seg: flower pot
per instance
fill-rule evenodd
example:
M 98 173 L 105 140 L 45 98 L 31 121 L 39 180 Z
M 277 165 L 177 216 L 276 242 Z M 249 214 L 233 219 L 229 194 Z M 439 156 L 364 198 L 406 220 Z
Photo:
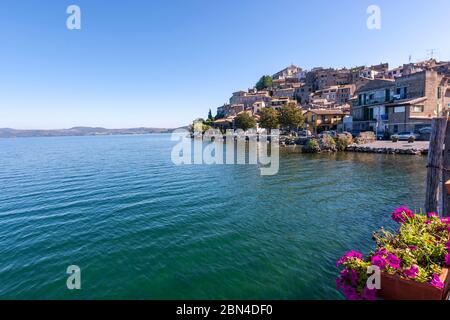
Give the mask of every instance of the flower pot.
M 448 196 L 449 194 L 450 196 L 450 180 L 448 180 L 445 184 Z
M 444 268 L 440 276 L 441 281 L 444 282 L 444 288 L 442 289 L 437 288 L 427 283 L 420 283 L 409 279 L 401 278 L 400 276 L 381 273 L 381 290 L 379 290 L 378 295 L 385 300 L 443 300 L 446 298 L 450 288 L 450 275 L 449 270 Z

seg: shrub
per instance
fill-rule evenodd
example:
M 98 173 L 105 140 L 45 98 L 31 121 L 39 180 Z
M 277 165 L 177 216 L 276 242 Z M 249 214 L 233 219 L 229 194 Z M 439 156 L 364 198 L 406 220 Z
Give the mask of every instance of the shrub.
M 414 143 L 416 139 L 414 136 L 412 136 L 408 138 L 408 143 Z
M 399 141 L 399 137 L 397 136 L 392 136 L 391 139 L 393 143 L 395 143 Z
M 304 150 L 305 152 L 316 153 L 321 151 L 318 140 L 314 138 L 311 139 L 310 138 L 304 147 Z
M 353 139 L 351 135 L 343 134 L 339 134 L 336 141 L 336 146 L 338 151 L 345 151 L 349 145 L 353 143 Z
M 323 151 L 330 151 L 334 152 L 337 151 L 336 144 L 336 142 L 332 136 L 326 135 L 319 139 L 319 146 L 322 152 Z
M 371 300 L 376 298 L 376 290 L 369 290 L 366 285 L 368 277 L 367 271 L 369 266 L 376 266 L 386 273 L 398 276 L 422 283 L 427 283 L 441 289 L 444 285 L 438 277 L 443 267 L 450 266 L 450 218 L 440 218 L 436 213 L 422 214 L 417 214 L 405 207 L 400 207 L 392 212 L 392 219 L 401 225 L 397 233 L 392 233 L 383 229 L 373 235 L 376 245 L 376 250 L 366 257 L 360 253 L 352 251 L 343 256 L 337 263 L 337 267 L 344 266 L 336 282 L 338 289 L 342 290 L 347 298 L 353 300 Z

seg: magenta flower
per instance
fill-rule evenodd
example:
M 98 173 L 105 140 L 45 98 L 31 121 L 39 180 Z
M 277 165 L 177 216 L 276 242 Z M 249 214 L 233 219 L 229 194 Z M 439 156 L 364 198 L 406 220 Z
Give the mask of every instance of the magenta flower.
M 377 251 L 377 255 L 379 255 L 384 256 L 388 254 L 388 251 L 384 248 L 382 248 Z
M 396 222 L 401 224 L 405 222 L 407 220 L 406 219 L 414 217 L 415 213 L 406 207 L 402 206 L 393 211 L 392 214 L 392 219 Z
M 371 262 L 374 265 L 379 267 L 380 269 L 384 269 L 386 266 L 386 261 L 383 257 L 379 255 L 376 255 L 372 257 Z
M 438 274 L 434 274 L 433 277 L 433 278 L 430 282 L 431 285 L 439 289 L 442 289 L 444 286 L 444 284 L 440 279 Z
M 392 254 L 389 254 L 386 259 L 388 264 L 393 268 L 396 269 L 400 268 L 400 266 L 401 260 L 399 258 Z
M 377 290 L 375 289 L 370 289 L 366 286 L 364 289 L 362 296 L 363 299 L 366 300 L 376 300 Z
M 445 247 L 450 251 L 450 241 L 446 243 Z
M 418 247 L 414 245 L 410 245 L 412 246 L 409 246 L 409 249 L 413 251 L 417 250 Z
M 351 272 L 350 277 L 350 281 L 353 286 L 356 286 L 358 283 L 358 275 L 356 271 L 357 270 L 352 269 Z
M 344 293 L 345 297 L 349 300 L 361 300 L 361 298 L 357 292 L 356 289 L 350 286 L 344 286 Z
M 347 259 L 351 258 L 362 259 L 363 255 L 360 253 L 356 251 L 351 251 L 347 253 L 342 257 L 342 258 L 337 261 L 336 266 L 336 267 L 340 267 L 339 266 L 347 261 Z
M 428 219 L 429 218 L 438 217 L 438 214 L 435 212 L 431 212 L 427 214 Z
M 450 267 L 450 254 L 447 254 L 445 257 L 445 262 L 446 266 Z
M 450 224 L 450 217 L 444 217 L 446 218 L 441 218 L 441 222 L 445 224 Z
M 337 279 L 336 277 L 336 288 L 339 290 L 341 290 L 343 287 L 345 283 L 345 282 L 342 278 L 338 277 Z
M 417 274 L 419 270 L 419 268 L 418 267 L 413 265 L 410 269 L 404 269 L 403 271 L 404 275 L 410 278 L 416 278 Z

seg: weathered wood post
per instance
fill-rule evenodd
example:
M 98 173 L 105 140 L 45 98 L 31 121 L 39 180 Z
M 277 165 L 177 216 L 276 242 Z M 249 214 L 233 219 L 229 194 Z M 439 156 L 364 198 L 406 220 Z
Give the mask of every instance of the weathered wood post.
M 443 187 L 442 191 L 443 199 L 443 216 L 450 217 L 450 117 L 447 123 L 447 128 L 445 138 L 445 144 L 443 164 Z
M 448 117 L 441 117 L 432 119 L 432 130 L 429 149 L 428 159 L 426 189 L 426 193 L 425 208 L 426 212 L 438 212 L 439 194 L 439 186 L 441 182 L 443 162 L 443 149 L 447 126 Z

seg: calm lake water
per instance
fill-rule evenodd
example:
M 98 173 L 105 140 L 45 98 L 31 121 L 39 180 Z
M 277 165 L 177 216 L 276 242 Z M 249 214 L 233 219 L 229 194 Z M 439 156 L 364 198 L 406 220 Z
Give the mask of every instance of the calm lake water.
M 257 166 L 176 166 L 171 163 L 170 154 L 173 144 L 169 135 L 0 139 L 0 299 L 317 299 L 341 299 L 341 294 L 335 290 L 335 262 L 346 250 L 355 249 L 366 252 L 372 249 L 371 232 L 383 226 L 392 227 L 390 212 L 400 204 L 418 208 L 424 203 L 425 157 L 365 154 L 312 155 L 281 154 L 279 175 L 262 177 Z M 77 264 L 81 269 L 82 291 L 69 291 L 66 287 L 66 268 Z

